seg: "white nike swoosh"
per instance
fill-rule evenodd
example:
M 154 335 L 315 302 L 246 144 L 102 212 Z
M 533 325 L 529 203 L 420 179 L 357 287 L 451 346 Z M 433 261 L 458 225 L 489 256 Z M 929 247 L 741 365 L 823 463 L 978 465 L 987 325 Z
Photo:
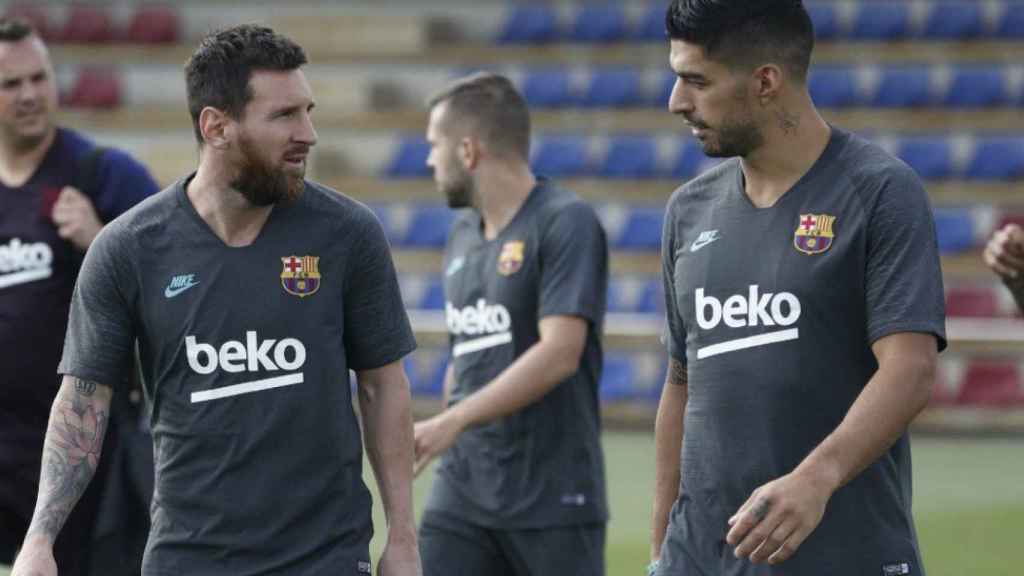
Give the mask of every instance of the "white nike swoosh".
M 702 241 L 698 240 L 693 243 L 690 249 L 691 252 L 695 252 L 708 245 L 718 240 L 721 237 L 717 236 Z
M 169 285 L 165 290 L 165 294 L 164 292 L 166 298 L 172 298 L 193 287 L 197 285 L 200 282 L 194 282 L 194 283 L 176 288 L 172 289 Z

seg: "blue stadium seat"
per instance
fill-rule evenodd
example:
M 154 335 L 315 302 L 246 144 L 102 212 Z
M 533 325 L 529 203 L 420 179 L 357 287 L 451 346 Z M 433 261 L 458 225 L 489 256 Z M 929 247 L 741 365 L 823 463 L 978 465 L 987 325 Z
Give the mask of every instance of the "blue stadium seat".
M 534 44 L 551 42 L 559 38 L 558 19 L 555 9 L 549 5 L 531 4 L 512 7 L 505 20 L 497 39 L 500 44 Z
M 687 138 L 680 143 L 679 151 L 671 171 L 671 177 L 679 179 L 689 179 L 698 175 L 713 166 L 721 162 L 723 159 L 707 157 L 703 152 L 699 144 L 695 139 Z
M 591 169 L 587 139 L 577 136 L 556 136 L 541 139 L 534 155 L 532 163 L 533 169 L 536 173 L 553 177 L 575 177 L 588 174 Z
M 1002 15 L 996 27 L 996 36 L 1002 38 L 1020 39 L 1024 37 L 1024 3 L 1010 3 L 1005 6 L 1005 11 Z
M 621 6 L 609 3 L 596 5 L 588 4 L 582 6 L 576 16 L 571 36 L 571 40 L 575 42 L 591 43 L 604 42 L 614 42 L 622 40 L 626 35 L 626 18 Z
M 410 381 L 410 388 L 413 395 L 420 397 L 442 397 L 443 383 L 448 361 L 447 354 L 440 350 L 427 350 L 421 349 L 403 359 L 403 364 Z
M 976 1 L 935 2 L 925 24 L 923 34 L 925 38 L 940 40 L 955 40 L 975 38 L 983 34 L 983 16 L 981 3 Z
M 635 313 L 637 309 L 640 292 L 637 285 L 636 279 L 628 276 L 613 276 L 609 281 L 607 293 L 607 312 L 614 313 Z
M 646 282 L 644 288 L 637 306 L 637 313 L 663 314 L 665 307 L 663 286 L 660 277 L 654 277 Z
M 918 107 L 930 105 L 932 101 L 932 88 L 929 68 L 922 66 L 906 67 L 888 68 L 884 70 L 874 97 L 870 99 L 870 104 L 883 107 Z
M 523 96 L 531 107 L 543 108 L 566 107 L 574 104 L 569 73 L 564 69 L 544 69 L 527 72 L 523 84 Z
M 619 238 L 610 240 L 616 248 L 628 250 L 660 250 L 664 211 L 663 207 L 657 207 L 632 207 L 625 225 Z
M 445 245 L 450 225 L 454 217 L 453 211 L 443 204 L 421 204 L 416 207 L 404 237 L 401 241 L 401 246 L 420 248 L 437 248 Z
M 634 373 L 632 359 L 629 355 L 612 353 L 605 355 L 600 384 L 599 383 L 600 396 L 603 401 L 623 401 L 633 399 L 636 395 L 636 390 L 634 386 Z
M 946 106 L 968 108 L 999 106 L 1006 104 L 1008 96 L 1006 77 L 1003 69 L 992 67 L 970 67 L 959 69 L 955 71 L 950 87 L 943 100 Z
M 853 107 L 861 104 L 855 68 L 849 67 L 821 67 L 812 69 L 808 82 L 808 87 L 815 104 L 820 107 L 833 108 Z
M 936 137 L 929 137 L 923 136 L 903 139 L 898 145 L 897 156 L 909 165 L 924 179 L 944 179 L 953 176 L 953 153 L 949 141 L 940 136 Z
M 595 69 L 593 73 L 587 90 L 583 98 L 582 104 L 587 107 L 607 108 L 636 106 L 641 104 L 643 98 L 641 92 L 642 83 L 640 72 L 635 69 Z
M 666 20 L 667 3 L 662 1 L 656 1 L 649 4 L 646 11 L 643 16 L 635 33 L 635 38 L 642 41 L 667 41 L 667 36 L 665 24 Z
M 1011 137 L 992 137 L 979 140 L 976 144 L 973 156 L 969 164 L 966 176 L 971 179 L 994 180 L 1014 180 L 1024 178 L 1024 137 Z
M 855 17 L 852 33 L 852 38 L 866 40 L 891 40 L 905 37 L 909 34 L 910 18 L 908 3 L 900 2 L 865 1 L 857 3 L 857 13 Z
M 609 144 L 609 149 L 599 170 L 599 175 L 606 178 L 631 179 L 644 179 L 657 177 L 657 144 L 652 138 L 644 136 L 627 135 L 613 137 Z
M 425 309 L 436 310 L 445 308 L 445 299 L 443 283 L 441 277 L 432 277 L 422 298 L 418 304 L 418 308 Z
M 655 94 L 653 104 L 658 107 L 667 108 L 669 101 L 677 79 L 677 75 L 672 72 L 667 72 L 662 77 L 659 82 L 657 93 Z
M 954 253 L 969 250 L 975 247 L 975 236 L 974 222 L 969 210 L 965 209 L 935 209 L 934 214 L 934 219 L 940 252 L 944 254 Z
M 836 6 L 830 2 L 811 2 L 806 4 L 806 8 L 810 16 L 814 26 L 815 37 L 818 39 L 833 39 L 839 36 L 840 31 Z
M 429 154 L 430 146 L 422 136 L 405 136 L 400 141 L 396 151 L 385 170 L 385 175 L 394 178 L 421 178 L 432 174 L 431 169 L 425 164 Z

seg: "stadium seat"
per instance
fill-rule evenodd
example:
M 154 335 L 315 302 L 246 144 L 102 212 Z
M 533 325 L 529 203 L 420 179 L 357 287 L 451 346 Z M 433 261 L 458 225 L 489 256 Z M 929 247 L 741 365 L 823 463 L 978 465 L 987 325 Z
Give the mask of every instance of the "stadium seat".
M 447 239 L 449 229 L 454 216 L 453 211 L 443 204 L 421 204 L 415 208 L 405 235 L 401 242 L 402 246 L 414 248 L 438 248 L 443 247 Z
M 983 8 L 980 2 L 974 1 L 945 1 L 933 3 L 922 34 L 926 38 L 936 40 L 965 40 L 980 36 L 983 32 Z
M 1008 93 L 1006 77 L 1003 69 L 992 67 L 979 67 L 962 68 L 955 71 L 949 88 L 943 100 L 946 106 L 962 108 L 971 108 L 1000 106 L 1007 103 Z
M 24 2 L 19 2 L 10 5 L 3 14 L 7 17 L 15 17 L 20 18 L 30 23 L 35 29 L 38 35 L 45 40 L 54 40 L 55 30 L 50 21 L 47 11 L 35 4 Z
M 840 35 L 839 23 L 836 6 L 830 2 L 813 2 L 805 4 L 814 26 L 815 37 L 820 40 L 832 40 Z
M 442 397 L 444 378 L 448 363 L 447 352 L 439 349 L 432 350 L 422 349 L 407 357 L 402 361 L 410 382 L 410 390 L 415 397 Z
M 599 386 L 601 400 L 611 402 L 631 400 L 635 396 L 633 362 L 629 355 L 615 353 L 605 355 L 602 371 L 601 380 Z
M 672 72 L 667 72 L 661 78 L 658 85 L 657 92 L 654 97 L 653 105 L 660 108 L 666 108 L 668 104 L 678 76 Z
M 985 180 L 1012 180 L 1024 178 L 1024 137 L 1008 137 L 992 137 L 979 140 L 975 146 L 973 156 L 969 163 L 966 175 L 968 179 Z
M 115 36 L 111 16 L 104 7 L 93 5 L 77 4 L 72 6 L 64 29 L 60 36 L 61 41 L 68 43 L 107 43 L 115 40 Z
M 506 18 L 498 37 L 498 42 L 504 44 L 519 44 L 528 43 L 532 44 L 552 42 L 558 38 L 559 34 L 558 18 L 555 10 L 552 6 L 533 4 L 513 6 Z
M 635 32 L 635 39 L 643 41 L 663 41 L 667 40 L 666 26 L 666 17 L 667 3 L 662 1 L 656 1 L 649 4 Z
M 1000 38 L 1009 39 L 1019 39 L 1024 38 L 1024 3 L 1007 3 L 1004 11 L 996 27 L 995 35 Z
M 66 105 L 75 108 L 109 109 L 118 107 L 121 102 L 121 86 L 117 73 L 113 70 L 105 68 L 85 68 L 80 71 L 66 99 Z
M 611 277 L 608 285 L 607 296 L 607 313 L 637 313 L 643 289 L 643 284 L 641 279 L 635 276 L 621 275 Z
M 882 73 L 876 92 L 868 104 L 883 107 L 920 107 L 929 105 L 932 101 L 932 88 L 929 68 L 922 66 L 898 67 L 885 69 Z
M 657 148 L 656 143 L 652 138 L 643 136 L 616 136 L 611 140 L 607 154 L 599 170 L 599 175 L 605 178 L 628 179 L 644 179 L 657 177 Z
M 407 136 L 402 138 L 394 155 L 385 170 L 385 175 L 394 178 L 421 178 L 432 175 L 432 170 L 426 164 L 430 149 L 429 145 L 424 138 L 417 136 Z
M 573 136 L 556 136 L 541 139 L 536 149 L 532 163 L 533 169 L 537 174 L 553 177 L 575 177 L 588 174 L 591 169 L 587 140 L 583 137 Z
M 590 43 L 604 43 L 620 41 L 626 37 L 626 17 L 621 7 L 615 4 L 610 3 L 606 4 L 583 4 L 577 13 L 570 38 L 573 42 Z
M 837 67 L 821 67 L 812 69 L 808 81 L 808 87 L 813 100 L 817 106 L 827 108 L 840 108 L 858 106 L 860 102 L 856 70 L 849 67 Z
M 419 303 L 420 309 L 440 310 L 445 308 L 445 298 L 443 282 L 440 277 L 432 277 L 422 298 Z
M 974 221 L 969 211 L 964 209 L 935 209 L 934 218 L 940 253 L 946 254 L 960 252 L 974 248 L 976 236 L 975 232 Z
M 643 98 L 641 92 L 642 83 L 639 71 L 635 69 L 598 69 L 593 72 L 589 85 L 582 100 L 582 104 L 587 107 L 600 108 L 611 108 L 636 106 L 641 104 Z
M 952 147 L 949 141 L 941 136 L 904 137 L 898 144 L 896 155 L 909 165 L 924 179 L 933 180 L 949 178 L 953 172 L 953 154 Z
M 865 1 L 857 3 L 857 12 L 853 23 L 852 35 L 853 39 L 868 40 L 891 40 L 905 37 L 909 34 L 910 14 L 908 3 L 900 2 Z
M 968 366 L 964 382 L 957 400 L 958 404 L 982 407 L 999 408 L 1005 408 L 1024 403 L 1024 394 L 1022 394 L 1020 385 L 1021 375 L 1017 363 L 1004 361 L 974 361 Z
M 690 137 L 682 140 L 679 147 L 679 152 L 671 172 L 671 177 L 679 179 L 689 179 L 698 175 L 713 166 L 721 162 L 722 159 L 707 157 L 703 152 L 698 142 Z
M 645 283 L 643 291 L 637 304 L 637 313 L 664 314 L 665 305 L 663 288 L 660 275 L 650 279 Z
M 526 74 L 523 83 L 523 94 L 529 106 L 539 108 L 552 108 L 572 106 L 575 102 L 571 89 L 571 83 L 569 74 L 565 69 L 554 68 L 531 71 Z
M 660 250 L 662 228 L 664 213 L 663 206 L 655 207 L 632 207 L 625 225 L 619 237 L 615 239 L 610 238 L 610 243 L 617 248 L 627 250 Z
M 947 290 L 945 297 L 947 317 L 981 317 L 988 318 L 1000 316 L 998 306 L 997 296 L 993 290 L 987 287 L 952 287 Z
M 125 39 L 129 42 L 139 44 L 154 44 L 173 43 L 178 41 L 180 26 L 177 10 L 169 6 L 141 6 L 134 14 L 126 30 Z

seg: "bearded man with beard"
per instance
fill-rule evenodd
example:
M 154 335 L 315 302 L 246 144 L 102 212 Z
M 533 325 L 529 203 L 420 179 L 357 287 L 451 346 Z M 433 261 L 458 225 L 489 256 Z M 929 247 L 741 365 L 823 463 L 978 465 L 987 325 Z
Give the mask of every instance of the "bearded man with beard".
M 266 28 L 246 24 L 205 37 L 185 68 L 188 103 L 200 149 L 198 170 L 124 215 L 102 231 L 86 258 L 74 296 L 60 372 L 64 380 L 52 410 L 43 457 L 43 475 L 33 520 L 13 575 L 57 574 L 51 549 L 54 538 L 94 472 L 111 399 L 137 339 L 153 436 L 156 470 L 151 529 L 142 571 L 144 575 L 213 574 L 369 574 L 370 495 L 362 480 L 363 439 L 352 406 L 349 370 L 356 371 L 365 442 L 388 518 L 387 540 L 377 573 L 386 576 L 419 576 L 420 568 L 412 510 L 412 430 L 409 387 L 400 359 L 416 348 L 382 226 L 365 206 L 304 178 L 307 155 L 318 139 L 311 120 L 314 101 L 303 71 L 306 57 L 300 46 Z
M 605 233 L 593 209 L 573 194 L 532 173 L 529 164 L 530 121 L 525 101 L 506 77 L 480 73 L 457 81 L 432 99 L 426 137 L 431 147 L 428 159 L 437 185 L 452 209 L 462 209 L 450 232 L 444 256 L 444 285 L 451 356 L 444 383 L 445 411 L 415 426 L 416 469 L 419 473 L 435 456 L 442 456 L 419 530 L 425 575 L 476 574 L 603 576 L 607 508 L 598 394 L 602 362 L 601 340 L 608 279 L 608 251 Z

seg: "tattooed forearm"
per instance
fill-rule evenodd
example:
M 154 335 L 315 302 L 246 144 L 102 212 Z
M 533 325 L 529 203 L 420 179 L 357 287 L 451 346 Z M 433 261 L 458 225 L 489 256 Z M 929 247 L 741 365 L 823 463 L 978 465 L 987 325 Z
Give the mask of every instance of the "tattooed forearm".
M 680 362 L 674 358 L 670 358 L 669 363 L 669 376 L 668 380 L 670 384 L 680 386 L 688 386 L 688 375 L 686 367 Z
M 52 408 L 44 446 L 39 494 L 33 519 L 27 535 L 39 534 L 54 539 L 91 479 L 97 467 L 107 423 L 111 392 L 107 387 L 98 387 L 97 383 L 66 376 Z

